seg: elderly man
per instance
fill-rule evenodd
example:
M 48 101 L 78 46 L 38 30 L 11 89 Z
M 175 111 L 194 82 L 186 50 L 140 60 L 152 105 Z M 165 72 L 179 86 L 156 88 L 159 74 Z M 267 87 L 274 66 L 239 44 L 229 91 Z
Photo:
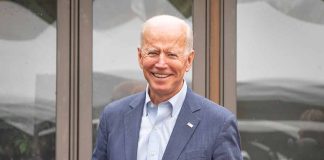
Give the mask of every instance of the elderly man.
M 144 23 L 141 35 L 141 44 L 138 50 L 138 61 L 148 85 L 145 91 L 113 102 L 105 107 L 100 119 L 96 146 L 93 155 L 93 160 L 193 160 L 197 159 L 220 160 L 238 160 L 242 159 L 240 151 L 240 140 L 235 117 L 231 112 L 207 99 L 196 94 L 188 88 L 184 78 L 185 73 L 189 71 L 193 62 L 195 54 L 193 48 L 193 38 L 191 28 L 182 20 L 172 16 L 163 15 L 153 17 Z

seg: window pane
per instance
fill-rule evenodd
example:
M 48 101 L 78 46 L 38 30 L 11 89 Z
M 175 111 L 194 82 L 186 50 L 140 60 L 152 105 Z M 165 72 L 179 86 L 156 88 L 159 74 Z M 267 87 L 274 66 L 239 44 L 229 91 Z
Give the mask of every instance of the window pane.
M 303 0 L 293 1 L 271 0 L 238 0 L 237 27 L 237 72 L 238 114 L 240 131 L 242 138 L 243 153 L 247 159 L 256 160 L 264 159 L 287 160 L 319 160 L 324 158 L 324 50 L 323 44 L 324 40 L 324 2 L 320 0 Z
M 0 3 L 0 102 L 0 160 L 15 160 L 30 159 L 51 160 L 55 159 L 55 90 L 56 60 L 56 25 L 54 22 L 56 18 L 56 0 L 26 0 L 22 1 L 12 0 L 2 0 Z
M 128 0 L 124 1 L 114 0 L 95 0 L 93 3 L 94 26 L 93 35 L 93 118 L 94 125 L 93 130 L 93 138 L 95 141 L 96 133 L 96 127 L 99 122 L 98 121 L 99 115 L 105 105 L 112 101 L 145 89 L 146 85 L 146 81 L 145 81 L 137 61 L 137 47 L 139 46 L 140 34 L 142 23 L 147 19 L 155 15 L 166 14 L 177 16 L 192 24 L 191 15 L 192 1 L 166 0 L 156 0 L 152 1 L 146 0 Z M 192 72 L 188 73 L 187 74 L 186 80 L 190 87 Z

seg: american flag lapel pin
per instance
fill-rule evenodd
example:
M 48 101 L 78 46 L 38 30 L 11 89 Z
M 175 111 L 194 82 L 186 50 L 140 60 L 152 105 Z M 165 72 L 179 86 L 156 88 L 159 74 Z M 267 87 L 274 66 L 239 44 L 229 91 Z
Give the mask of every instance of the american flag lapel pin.
M 193 126 L 193 124 L 189 122 L 188 121 L 187 126 L 189 126 L 191 129 Z

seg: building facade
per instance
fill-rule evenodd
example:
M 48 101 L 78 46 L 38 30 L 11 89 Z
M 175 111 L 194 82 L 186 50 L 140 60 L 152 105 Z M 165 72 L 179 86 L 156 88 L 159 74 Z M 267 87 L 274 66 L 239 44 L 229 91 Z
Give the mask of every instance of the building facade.
M 292 1 L 270 0 L 127 0 L 2 0 L 0 6 L 0 160 L 7 160 L 86 160 L 90 159 L 96 134 L 96 128 L 99 122 L 98 118 L 105 104 L 144 89 L 146 84 L 136 60 L 139 43 L 141 25 L 147 19 L 155 15 L 168 14 L 182 18 L 192 26 L 194 33 L 194 47 L 196 55 L 192 71 L 186 75 L 187 84 L 196 92 L 224 106 L 237 115 L 242 144 L 242 154 L 246 160 L 270 159 L 275 160 L 322 160 L 324 156 L 324 61 L 324 4 L 323 0 L 296 0 Z

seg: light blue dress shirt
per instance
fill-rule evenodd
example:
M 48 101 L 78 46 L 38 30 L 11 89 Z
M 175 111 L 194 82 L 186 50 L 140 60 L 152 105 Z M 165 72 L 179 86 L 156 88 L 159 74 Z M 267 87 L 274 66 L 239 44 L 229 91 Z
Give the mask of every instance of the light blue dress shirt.
M 176 121 L 186 96 L 187 90 L 187 85 L 185 81 L 184 82 L 182 88 L 178 93 L 167 101 L 161 103 L 156 106 L 152 103 L 150 98 L 148 94 L 148 86 L 146 89 L 146 96 L 143 110 L 143 114 L 141 124 L 139 136 L 137 155 L 137 160 L 161 160 L 164 152 L 167 145 Z

